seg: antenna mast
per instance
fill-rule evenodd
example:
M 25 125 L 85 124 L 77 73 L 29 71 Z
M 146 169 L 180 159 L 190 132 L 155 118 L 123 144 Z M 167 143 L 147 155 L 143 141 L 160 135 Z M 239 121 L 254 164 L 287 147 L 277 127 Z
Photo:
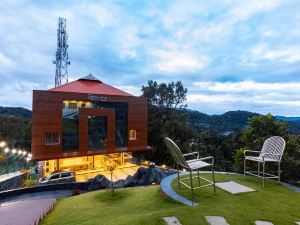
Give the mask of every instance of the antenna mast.
M 53 60 L 53 64 L 56 64 L 55 81 L 55 87 L 61 86 L 62 84 L 67 83 L 68 83 L 68 72 L 67 70 L 70 63 L 67 50 L 68 46 L 67 42 L 68 36 L 66 32 L 66 19 L 60 17 L 58 22 L 57 39 L 57 45 L 56 58 L 57 59 Z

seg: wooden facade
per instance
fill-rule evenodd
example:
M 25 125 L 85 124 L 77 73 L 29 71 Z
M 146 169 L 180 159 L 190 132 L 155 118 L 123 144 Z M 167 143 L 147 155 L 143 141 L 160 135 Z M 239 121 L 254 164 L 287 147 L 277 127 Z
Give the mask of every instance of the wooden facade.
M 115 114 L 114 109 L 104 108 L 81 108 L 79 111 L 79 147 L 78 151 L 68 152 L 63 152 L 61 137 L 63 126 L 62 122 L 63 120 L 62 115 L 63 101 L 91 101 L 91 94 L 71 92 L 34 90 L 33 95 L 32 126 L 32 160 L 36 161 L 72 157 L 110 153 L 127 152 L 144 151 L 148 149 L 147 142 L 147 103 L 146 99 L 142 97 L 110 95 L 101 95 L 93 94 L 93 99 L 96 101 L 119 102 L 124 102 L 128 104 L 128 132 L 133 129 L 136 133 L 136 139 L 133 140 L 128 137 L 128 144 L 127 148 L 117 149 L 115 146 Z M 88 148 L 87 131 L 88 127 L 87 120 L 87 116 L 93 116 L 95 115 L 106 116 L 108 119 L 108 143 L 106 151 L 89 151 Z M 59 133 L 60 137 L 60 141 L 58 144 L 50 145 L 46 145 L 45 140 L 45 134 L 48 132 L 52 132 Z

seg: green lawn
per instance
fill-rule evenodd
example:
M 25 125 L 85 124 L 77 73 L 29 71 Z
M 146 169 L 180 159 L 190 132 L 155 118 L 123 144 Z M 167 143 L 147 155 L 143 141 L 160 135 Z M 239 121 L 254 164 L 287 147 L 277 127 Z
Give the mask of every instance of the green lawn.
M 115 198 L 111 196 L 111 192 L 104 190 L 92 192 L 59 200 L 55 206 L 53 211 L 43 220 L 41 224 L 45 225 L 47 224 L 52 225 L 57 224 L 62 225 L 67 224 L 98 225 L 96 224 L 113 225 L 146 225 L 165 224 L 162 217 L 167 216 L 176 216 L 183 225 L 206 224 L 204 217 L 206 215 L 215 215 L 224 216 L 231 225 L 241 225 L 254 224 L 253 222 L 258 219 L 272 221 L 276 225 L 284 225 L 293 224 L 293 221 L 300 220 L 300 193 L 296 193 L 274 182 L 267 182 L 265 189 L 262 188 L 260 180 L 252 177 L 245 177 L 238 175 L 222 175 L 216 174 L 216 182 L 233 180 L 253 188 L 258 191 L 256 192 L 233 195 L 217 188 L 217 194 L 213 194 L 212 186 L 195 190 L 196 195 L 195 200 L 201 203 L 196 207 L 190 207 L 165 198 L 160 193 L 159 186 L 151 186 L 139 188 L 129 188 L 117 190 Z M 185 188 L 183 188 L 178 192 L 189 198 L 191 197 L 190 191 Z M 177 183 L 175 179 L 172 185 L 177 190 Z

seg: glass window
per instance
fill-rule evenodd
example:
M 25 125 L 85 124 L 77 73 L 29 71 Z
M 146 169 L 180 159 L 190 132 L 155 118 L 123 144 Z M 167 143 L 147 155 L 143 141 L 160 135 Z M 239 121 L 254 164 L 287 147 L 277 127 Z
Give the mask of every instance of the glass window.
M 136 135 L 136 131 L 137 130 L 133 129 L 129 131 L 129 139 L 132 140 L 136 140 L 137 139 Z
M 59 133 L 57 132 L 46 132 L 45 135 L 45 144 L 48 145 L 55 145 L 60 143 Z
M 74 109 L 64 108 L 63 111 L 63 123 L 62 142 L 62 148 L 63 152 L 65 152 L 78 151 L 79 147 L 79 109 Z
M 70 177 L 72 175 L 69 173 L 62 173 L 61 176 L 61 178 Z
M 107 132 L 107 117 L 103 116 L 89 116 L 88 119 L 88 149 L 91 150 L 106 150 L 107 148 L 107 139 L 108 141 Z
M 115 131 L 115 138 L 116 147 L 119 148 L 123 147 L 123 148 L 128 146 L 128 103 L 118 102 L 93 102 L 92 107 L 95 108 L 110 108 L 115 109 L 115 120 L 116 124 Z
M 59 178 L 59 174 L 55 174 L 51 176 L 50 179 L 50 180 L 57 179 Z
M 77 103 L 69 103 L 69 109 L 76 109 L 77 107 Z

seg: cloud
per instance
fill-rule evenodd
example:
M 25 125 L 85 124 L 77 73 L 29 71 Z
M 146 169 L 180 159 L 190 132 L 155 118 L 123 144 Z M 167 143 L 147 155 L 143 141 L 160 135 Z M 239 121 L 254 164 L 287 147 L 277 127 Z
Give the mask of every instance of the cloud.
M 153 52 L 153 56 L 157 57 L 156 64 L 155 62 L 154 66 L 157 70 L 158 71 L 166 73 L 187 72 L 189 72 L 203 69 L 204 67 L 208 65 L 209 60 L 206 58 L 202 57 L 202 59 L 196 57 L 192 54 L 181 52 L 159 50 L 158 50 Z
M 46 89 L 46 87 L 42 86 L 39 84 L 34 82 L 26 81 L 14 81 L 12 79 L 10 83 L 2 83 L 0 87 L 0 98 L 1 106 L 14 106 L 23 107 L 29 109 L 31 109 L 32 96 L 32 90 L 35 89 Z
M 22 98 L 22 88 L 17 85 L 16 81 L 23 83 L 29 82 L 37 84 L 40 89 L 50 87 L 54 84 L 54 76 L 55 66 L 50 62 L 55 58 L 56 44 L 57 20 L 59 16 L 66 17 L 70 60 L 69 75 L 73 80 L 91 72 L 101 80 L 113 86 L 119 87 L 132 94 L 139 95 L 141 86 L 151 79 L 160 82 L 169 82 L 173 80 L 181 80 L 189 90 L 189 107 L 210 113 L 223 112 L 227 110 L 242 109 L 263 112 L 276 112 L 285 114 L 300 113 L 296 110 L 299 98 L 294 90 L 299 90 L 300 48 L 299 40 L 300 36 L 299 17 L 300 3 L 296 0 L 288 0 L 216 1 L 180 0 L 133 4 L 127 1 L 118 2 L 112 1 L 92 1 L 88 2 L 76 1 L 71 4 L 67 1 L 49 1 L 43 4 L 38 1 L 5 0 L 0 6 L 0 75 L 2 84 L 11 84 L 11 87 L 1 87 L 0 105 L 31 106 L 30 91 L 24 89 L 26 98 Z M 14 100 L 10 100 L 11 92 L 16 96 Z M 26 89 L 37 88 L 28 84 Z
M 11 67 L 15 65 L 15 62 L 7 56 L 0 52 L 0 65 L 3 67 Z
M 210 110 L 214 109 L 216 112 L 225 108 L 229 110 L 240 109 L 256 111 L 263 113 L 267 113 L 271 108 L 273 113 L 287 115 L 297 115 L 300 113 L 300 109 L 296 108 L 300 106 L 300 102 L 298 90 L 300 89 L 300 82 L 287 82 L 275 83 L 257 82 L 249 80 L 248 81 L 234 82 L 194 82 L 193 84 L 195 88 L 192 93 L 188 94 L 187 99 L 189 105 L 199 105 L 201 109 L 204 105 L 208 105 Z M 203 108 L 205 112 L 208 109 Z
M 275 91 L 280 93 L 281 92 L 288 92 L 292 90 L 300 90 L 300 82 L 281 82 L 268 83 L 258 82 L 250 80 L 245 80 L 247 81 L 235 82 L 194 82 L 193 85 L 195 85 L 198 89 L 199 90 L 203 91 L 224 92 L 238 93 L 251 92 L 266 92 Z
M 260 44 L 255 46 L 250 50 L 252 58 L 253 61 L 266 60 L 270 60 L 270 61 L 274 60 L 278 60 L 283 61 L 288 63 L 292 63 L 300 61 L 300 49 L 297 45 L 296 47 L 284 46 L 284 49 L 273 49 L 269 47 L 265 44 Z

